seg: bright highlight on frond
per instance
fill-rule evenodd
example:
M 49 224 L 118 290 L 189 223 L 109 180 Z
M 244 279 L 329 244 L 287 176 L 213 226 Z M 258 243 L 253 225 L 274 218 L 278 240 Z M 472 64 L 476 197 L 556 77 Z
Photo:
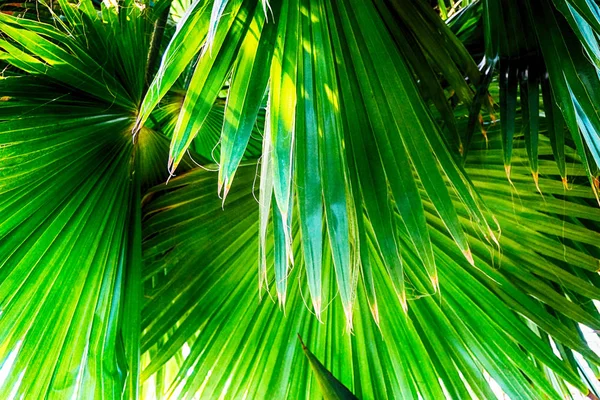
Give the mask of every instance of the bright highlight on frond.
M 312 398 L 487 399 L 499 394 L 521 399 L 574 398 L 576 392 L 597 399 L 600 358 L 589 346 L 588 336 L 600 331 L 600 212 L 598 206 L 600 147 L 600 7 L 592 0 L 195 0 L 149 1 L 43 0 L 0 4 L 0 398 L 158 398 Z

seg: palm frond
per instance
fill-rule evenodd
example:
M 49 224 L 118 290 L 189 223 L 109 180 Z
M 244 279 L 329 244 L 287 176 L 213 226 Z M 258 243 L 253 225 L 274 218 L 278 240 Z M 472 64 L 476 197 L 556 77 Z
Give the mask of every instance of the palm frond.
M 373 305 L 364 263 L 357 289 L 353 335 L 346 333 L 344 306 L 336 288 L 333 258 L 325 245 L 321 265 L 322 305 L 321 323 L 306 310 L 310 292 L 297 222 L 291 228 L 294 239 L 292 246 L 297 263 L 288 271 L 287 303 L 282 314 L 268 297 L 257 303 L 256 270 L 261 261 L 250 262 L 257 254 L 258 207 L 251 189 L 256 171 L 252 166 L 239 169 L 223 212 L 219 199 L 209 200 L 218 180 L 216 174 L 198 170 L 172 180 L 173 186 L 154 188 L 145 209 L 146 304 L 144 310 L 145 384 L 163 388 L 164 392 L 181 396 L 289 396 L 295 393 L 317 393 L 317 382 L 310 378 L 295 336 L 297 332 L 309 343 L 315 343 L 314 353 L 339 380 L 360 398 L 436 398 L 448 392 L 453 398 L 494 397 L 484 374 L 489 374 L 510 397 L 525 398 L 571 396 L 567 384 L 586 394 L 597 386 L 583 381 L 580 372 L 600 361 L 582 337 L 579 322 L 598 330 L 600 316 L 589 300 L 598 300 L 597 278 L 599 250 L 597 229 L 600 219 L 592 192 L 584 186 L 585 170 L 577 161 L 577 153 L 571 149 L 565 154 L 571 166 L 571 190 L 564 190 L 556 164 L 547 158 L 553 153 L 545 136 L 540 142 L 540 194 L 530 177 L 523 138 L 515 150 L 511 184 L 505 180 L 500 132 L 495 126 L 488 131 L 489 142 L 478 138 L 465 169 L 503 228 L 499 239 L 501 252 L 482 237 L 457 196 L 452 197 L 473 253 L 474 267 L 462 257 L 423 187 L 419 185 L 438 270 L 440 294 L 428 295 L 429 277 L 396 210 L 394 219 L 403 261 L 408 300 L 407 314 L 397 300 L 394 283 L 387 270 L 370 219 L 364 219 L 366 236 L 361 244 L 369 248 L 368 264 L 375 289 L 377 320 L 370 316 Z M 269 229 L 266 242 L 266 255 L 277 254 L 277 236 Z M 271 261 L 268 270 L 269 287 L 277 287 L 276 267 Z M 182 347 L 189 346 L 189 354 L 181 356 Z M 575 357 L 574 351 L 584 356 L 586 363 Z M 241 214 L 241 209 L 254 210 L 254 214 Z M 205 240 L 207 232 L 213 233 L 210 242 Z
M 597 178 L 600 161 L 599 145 L 600 141 L 598 116 L 594 106 L 598 101 L 597 94 L 600 81 L 596 73 L 598 66 L 597 36 L 600 26 L 598 18 L 600 8 L 592 2 L 564 0 L 551 1 L 537 0 L 523 2 L 487 0 L 484 9 L 484 24 L 486 45 L 487 73 L 490 77 L 498 60 L 500 77 L 500 113 L 502 118 L 506 174 L 510 178 L 513 138 L 517 129 L 521 129 L 527 140 L 529 163 L 533 179 L 537 180 L 538 172 L 539 103 L 542 96 L 546 114 L 552 115 L 554 121 L 551 135 L 554 152 L 564 183 L 567 175 L 564 152 L 564 124 L 571 133 L 571 138 L 586 169 L 594 193 L 598 194 Z M 515 112 L 519 97 L 524 113 L 523 124 L 519 127 L 515 125 Z
M 413 53 L 444 36 L 452 41 L 454 59 L 435 57 L 431 67 L 440 68 L 460 94 L 460 99 L 468 102 L 473 93 L 458 71 L 465 71 L 476 82 L 479 73 L 464 49 L 447 28 L 420 33 L 419 26 L 409 23 L 411 15 L 433 24 L 437 17 L 427 8 L 412 6 L 405 10 L 400 4 L 380 5 L 348 1 L 331 7 L 320 3 L 289 3 L 271 2 L 268 16 L 252 2 L 223 2 L 210 7 L 200 2 L 192 4 L 165 52 L 160 69 L 143 102 L 136 126 L 140 127 L 196 54 L 200 56 L 181 108 L 171 143 L 170 164 L 172 172 L 203 126 L 221 87 L 235 64 L 227 99 L 227 107 L 221 141 L 226 146 L 220 160 L 220 187 L 226 196 L 261 104 L 268 76 L 270 80 L 262 160 L 261 193 L 263 204 L 260 218 L 266 222 L 272 209 L 281 248 L 276 252 L 279 296 L 283 302 L 286 294 L 285 276 L 294 259 L 291 249 L 292 204 L 298 200 L 301 231 L 311 230 L 311 240 L 305 243 L 304 252 L 310 272 L 311 297 L 316 313 L 320 312 L 320 237 L 325 230 L 332 250 L 338 283 L 350 321 L 360 254 L 360 237 L 366 234 L 355 216 L 361 213 L 363 193 L 370 191 L 368 177 L 358 178 L 360 168 L 350 168 L 356 155 L 346 150 L 363 145 L 349 142 L 365 129 L 372 135 L 371 157 L 381 158 L 377 184 L 391 185 L 393 195 L 375 199 L 380 209 L 398 206 L 418 255 L 428 267 L 432 291 L 437 289 L 435 266 L 417 182 L 421 182 L 461 250 L 470 258 L 470 251 L 444 181 L 445 176 L 480 224 L 483 233 L 493 240 L 494 236 L 482 205 L 452 154 L 446 148 L 442 134 L 430 116 L 407 64 L 407 58 L 396 46 L 405 37 L 418 37 L 421 41 L 409 50 Z M 398 244 L 388 239 L 394 223 L 389 215 L 374 226 L 390 274 L 394 279 L 399 301 L 406 304 L 402 268 L 398 255 Z M 406 32 L 391 31 L 394 25 L 380 15 L 388 13 L 393 19 L 397 12 L 402 12 Z M 454 118 L 447 106 L 443 91 L 437 87 L 439 107 Z M 213 11 L 222 16 L 218 24 L 211 22 Z M 414 71 L 424 62 L 429 66 L 429 60 L 417 59 Z M 377 105 L 372 99 L 373 94 L 386 100 Z M 240 62 L 248 66 L 245 74 L 239 74 Z M 190 31 L 198 32 L 190 41 Z M 254 66 L 258 56 L 262 64 Z M 363 115 L 358 122 L 354 115 Z
M 1 397 L 16 395 L 34 398 L 56 397 L 138 397 L 140 344 L 141 276 L 141 190 L 165 180 L 166 174 L 155 168 L 166 143 L 157 133 L 145 128 L 134 142 L 131 135 L 136 106 L 142 94 L 144 69 L 138 70 L 140 49 L 135 46 L 144 46 L 146 28 L 150 28 L 137 5 L 121 9 L 105 6 L 102 19 L 91 3 L 83 1 L 77 9 L 67 2 L 61 3 L 66 17 L 55 25 L 0 14 L 2 58 L 16 69 L 10 75 L 0 78 L 0 88 L 3 98 L 0 108 L 2 176 L 0 183 L 0 206 L 7 217 L 0 227 L 0 328 L 1 332 L 0 364 L 10 371 L 0 386 Z M 123 47 L 105 47 L 117 34 L 123 35 Z
M 133 197 L 140 187 L 129 178 L 135 169 L 130 131 L 133 121 L 121 112 L 108 112 L 94 103 L 79 100 L 78 105 L 45 107 L 43 102 L 25 104 L 29 111 L 35 103 L 36 113 L 0 121 L 2 170 L 0 206 L 6 216 L 0 227 L 0 298 L 1 364 L 5 366 L 10 358 L 11 373 L 1 387 L 2 397 L 15 393 L 34 398 L 46 397 L 50 392 L 67 398 L 73 395 L 92 397 L 103 395 L 118 396 L 125 382 L 136 385 L 135 377 L 128 379 L 127 366 L 135 369 L 135 343 L 140 337 L 134 333 L 137 300 L 129 298 L 136 285 L 131 274 L 141 270 L 141 251 L 137 256 L 131 233 L 136 231 Z M 10 86 L 15 85 L 21 90 L 35 90 L 27 78 L 14 77 L 0 80 L 3 93 L 11 93 Z M 70 98 L 67 93 L 59 100 L 65 102 Z M 123 326 L 124 317 L 128 324 Z
M 204 1 L 112 2 L 58 0 L 54 3 L 0 5 L 0 209 L 6 217 L 0 225 L 0 397 L 62 398 L 219 397 L 277 398 L 355 393 L 359 398 L 493 398 L 492 381 L 513 398 L 570 398 L 576 390 L 593 399 L 599 392 L 600 357 L 590 349 L 581 329 L 599 331 L 600 214 L 597 207 L 598 120 L 596 113 L 598 7 L 589 0 L 531 0 L 509 9 L 504 1 L 488 0 L 467 8 L 445 25 L 425 1 L 385 0 Z M 461 116 L 468 108 L 476 117 L 483 102 L 494 116 L 488 89 L 497 94 L 493 71 L 499 62 L 501 125 L 483 123 L 485 137 L 472 135 L 476 120 Z M 488 62 L 480 73 L 467 50 L 483 51 Z M 443 17 L 456 10 L 442 9 L 458 2 L 435 0 Z M 486 45 L 465 46 L 454 33 Z M 312 350 L 298 344 L 298 333 Z

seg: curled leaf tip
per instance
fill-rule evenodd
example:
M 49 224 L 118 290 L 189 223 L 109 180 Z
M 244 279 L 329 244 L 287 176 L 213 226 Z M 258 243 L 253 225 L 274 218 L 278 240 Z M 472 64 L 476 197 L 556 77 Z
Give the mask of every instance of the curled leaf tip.
M 174 160 L 172 155 L 170 153 L 168 160 L 167 167 L 169 174 L 170 175 L 174 175 L 174 169 L 173 164 L 174 166 Z
M 175 176 L 173 173 L 169 173 L 169 175 L 165 183 L 165 185 L 168 185 L 169 182 L 172 177 Z
M 219 172 L 218 183 L 218 190 L 217 190 L 219 195 L 221 195 L 223 188 L 224 183 L 221 174 L 220 170 Z M 226 196 L 222 196 L 223 198 Z
M 219 187 L 218 190 L 218 194 L 220 198 L 221 196 L 222 202 L 222 208 L 224 211 L 224 205 L 228 194 L 230 189 L 230 185 L 227 184 L 223 187 Z
M 230 182 L 227 180 L 226 180 L 223 187 L 222 188 L 222 192 L 223 204 L 231 188 L 231 182 Z M 218 192 L 221 193 L 221 190 Z
M 132 131 L 132 135 L 135 136 L 141 129 L 141 120 L 138 118 L 133 126 Z

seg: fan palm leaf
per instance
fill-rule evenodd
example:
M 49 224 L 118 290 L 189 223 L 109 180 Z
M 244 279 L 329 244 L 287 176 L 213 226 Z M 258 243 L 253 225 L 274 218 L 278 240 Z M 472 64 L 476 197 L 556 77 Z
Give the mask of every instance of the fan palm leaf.
M 574 389 L 592 398 L 599 393 L 595 379 L 600 361 L 583 336 L 583 329 L 600 330 L 598 269 L 600 229 L 595 188 L 597 141 L 595 106 L 597 6 L 591 2 L 530 0 L 507 15 L 504 2 L 484 1 L 480 22 L 457 17 L 449 28 L 424 1 L 286 1 L 102 2 L 61 0 L 56 4 L 12 4 L 0 14 L 0 208 L 6 216 L 0 226 L 0 397 L 55 398 L 330 397 L 355 395 L 361 398 L 492 398 L 491 381 L 512 398 L 569 397 Z M 456 34 L 463 24 L 482 24 L 488 66 L 481 72 Z M 490 84 L 494 96 L 500 88 L 501 127 L 484 123 L 486 138 L 472 134 L 473 119 L 484 100 L 494 116 L 487 92 Z M 512 24 L 530 20 L 533 34 L 502 37 L 498 14 Z M 499 58 L 501 75 L 497 85 L 492 70 Z M 538 58 L 521 56 L 533 49 Z
M 200 169 L 172 180 L 170 187 L 157 186 L 148 197 L 145 212 L 144 246 L 147 293 L 144 350 L 162 355 L 158 359 L 148 356 L 147 380 L 158 386 L 159 371 L 171 364 L 179 371 L 173 380 L 159 385 L 172 395 L 210 397 L 268 396 L 289 397 L 296 393 L 316 393 L 315 378 L 307 378 L 309 363 L 300 364 L 302 349 L 294 339 L 298 332 L 335 376 L 362 398 L 401 398 L 442 396 L 445 390 L 454 398 L 470 397 L 471 392 L 483 399 L 493 396 L 480 370 L 485 369 L 510 397 L 527 398 L 570 396 L 564 381 L 588 393 L 577 374 L 584 368 L 569 349 L 576 350 L 594 365 L 599 361 L 581 337 L 579 322 L 595 328 L 600 321 L 597 310 L 585 304 L 600 294 L 593 283 L 597 278 L 598 262 L 597 233 L 589 229 L 600 221 L 592 193 L 583 186 L 574 186 L 567 194 L 558 179 L 539 178 L 544 201 L 529 176 L 525 146 L 516 149 L 512 184 L 505 180 L 500 135 L 497 127 L 490 130 L 487 150 L 482 139 L 472 151 L 466 169 L 503 228 L 500 239 L 501 253 L 478 234 L 464 209 L 458 211 L 473 249 L 475 268 L 462 258 L 429 201 L 424 204 L 439 270 L 441 295 L 427 295 L 427 272 L 414 251 L 406 251 L 409 237 L 405 229 L 397 228 L 411 294 L 407 314 L 403 312 L 383 260 L 373 252 L 369 263 L 375 283 L 379 326 L 372 319 L 366 274 L 362 275 L 358 286 L 353 336 L 345 334 L 344 307 L 333 280 L 333 256 L 326 251 L 322 257 L 324 305 L 321 325 L 306 310 L 310 290 L 307 286 L 308 270 L 303 271 L 300 238 L 292 246 L 300 261 L 289 273 L 288 301 L 283 314 L 277 308 L 277 300 L 265 296 L 260 303 L 255 274 L 260 261 L 248 263 L 248 255 L 257 251 L 258 207 L 251 188 L 257 170 L 253 167 L 241 167 L 223 212 L 219 199 L 207 200 L 217 184 L 217 175 Z M 551 160 L 540 162 L 545 176 L 560 176 L 557 167 Z M 579 163 L 573 163 L 573 175 L 585 182 L 585 170 Z M 364 244 L 372 249 L 378 244 L 370 226 Z M 277 252 L 275 238 L 269 229 L 267 253 Z M 198 232 L 219 232 L 219 239 L 206 242 Z M 544 158 L 553 152 L 547 139 L 539 146 Z M 269 268 L 269 287 L 277 287 L 277 271 Z M 175 361 L 183 346 L 189 346 L 189 353 L 181 363 Z M 255 209 L 253 216 L 238 211 L 243 209 Z M 569 159 L 578 157 L 571 149 Z M 182 238 L 199 238 L 193 242 Z

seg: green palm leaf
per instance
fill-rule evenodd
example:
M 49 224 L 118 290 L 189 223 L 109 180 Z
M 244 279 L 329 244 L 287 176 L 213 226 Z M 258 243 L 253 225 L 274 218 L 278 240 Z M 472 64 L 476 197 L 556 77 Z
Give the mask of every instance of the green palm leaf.
M 3 59 L 21 71 L 0 80 L 0 92 L 4 95 L 0 119 L 2 171 L 0 205 L 7 216 L 0 229 L 0 300 L 2 341 L 0 363 L 12 372 L 3 380 L 0 390 L 3 398 L 15 395 L 37 398 L 52 396 L 65 397 L 137 397 L 139 382 L 141 288 L 141 189 L 164 181 L 166 173 L 152 168 L 161 161 L 160 150 L 167 151 L 164 140 L 151 130 L 143 129 L 136 142 L 132 141 L 131 130 L 135 121 L 135 101 L 141 97 L 144 69 L 138 70 L 137 46 L 144 47 L 144 31 L 151 27 L 137 10 L 104 8 L 111 16 L 108 28 L 97 16 L 91 3 L 84 2 L 77 13 L 65 2 L 66 23 L 55 26 L 26 19 L 19 19 L 0 14 Z M 133 51 L 116 51 L 106 60 L 106 45 L 118 28 L 120 34 L 132 36 L 123 45 Z M 100 42 L 90 42 L 88 37 L 78 34 L 84 25 Z M 137 151 L 140 142 L 145 148 Z
M 594 106 L 598 101 L 597 94 L 600 83 L 597 76 L 599 13 L 598 5 L 588 1 L 559 0 L 555 1 L 537 0 L 522 2 L 486 0 L 484 10 L 484 23 L 486 47 L 487 72 L 490 77 L 498 61 L 500 73 L 500 112 L 502 117 L 505 172 L 510 179 L 513 137 L 519 127 L 526 138 L 531 172 L 536 182 L 538 174 L 538 146 L 539 128 L 538 115 L 540 91 L 543 95 L 545 112 L 554 116 L 554 126 L 551 133 L 555 158 L 565 185 L 567 173 L 564 154 L 564 123 L 571 133 L 572 140 L 586 169 L 592 188 L 598 197 L 597 175 L 600 162 L 600 141 L 598 116 Z M 518 86 L 520 90 L 520 99 L 524 114 L 522 126 L 516 127 L 515 120 Z
M 129 179 L 135 167 L 132 163 L 132 144 L 128 134 L 132 120 L 119 113 L 108 113 L 91 103 L 70 107 L 71 113 L 38 104 L 36 115 L 2 121 L 2 163 L 1 207 L 8 217 L 3 222 L 0 232 L 2 271 L 0 290 L 2 345 L 0 356 L 3 364 L 9 356 L 13 358 L 12 373 L 2 387 L 3 397 L 18 387 L 18 393 L 32 397 L 45 397 L 50 391 L 69 398 L 77 389 L 81 396 L 96 396 L 101 393 L 117 395 L 127 379 L 126 365 L 135 366 L 135 342 L 139 337 L 133 324 L 122 325 L 123 317 L 134 323 L 138 300 L 128 298 L 137 285 L 127 276 L 141 270 L 140 257 L 129 233 L 136 231 L 132 198 L 140 186 Z M 22 78 L 7 78 L 1 82 L 5 94 L 5 82 Z M 118 349 L 123 340 L 126 350 Z M 26 84 L 27 77 L 20 84 Z
M 56 3 L 0 3 L 0 208 L 4 217 L 0 225 L 0 398 L 276 398 L 356 396 L 360 398 L 491 398 L 501 390 L 512 398 L 573 398 L 576 391 L 595 399 L 600 359 L 586 341 L 600 329 L 600 316 L 594 302 L 600 300 L 600 214 L 597 207 L 597 119 L 595 102 L 598 74 L 598 6 L 589 0 L 530 0 L 512 8 L 493 0 L 473 4 L 444 23 L 426 1 L 390 0 L 207 1 L 109 2 L 60 0 Z M 483 103 L 495 119 L 488 89 L 500 100 L 501 125 L 482 122 L 483 135 L 473 135 L 476 118 Z M 433 1 L 444 19 L 459 9 L 458 1 Z M 480 73 L 473 59 L 484 53 L 487 61 Z M 298 333 L 312 350 L 298 345 Z
M 461 258 L 430 202 L 424 203 L 439 271 L 441 296 L 424 296 L 428 283 L 426 269 L 405 241 L 410 240 L 406 230 L 399 228 L 406 278 L 410 285 L 410 299 L 406 318 L 398 302 L 383 260 L 372 250 L 370 259 L 379 299 L 380 329 L 370 315 L 366 285 L 358 284 L 353 336 L 345 331 L 343 303 L 335 294 L 332 255 L 324 252 L 322 325 L 305 310 L 308 293 L 302 260 L 290 272 L 285 316 L 277 310 L 276 304 L 267 298 L 257 303 L 258 293 L 255 279 L 256 263 L 248 261 L 256 251 L 257 216 L 239 213 L 240 209 L 258 209 L 250 189 L 256 170 L 250 166 L 240 169 L 223 212 L 219 200 L 207 201 L 217 182 L 216 174 L 200 170 L 173 180 L 171 187 L 157 186 L 146 208 L 145 251 L 149 300 L 145 306 L 144 349 L 162 356 L 150 361 L 145 378 L 158 380 L 158 371 L 174 363 L 184 343 L 191 351 L 178 365 L 180 369 L 174 381 L 161 383 L 168 393 L 189 396 L 197 392 L 201 396 L 273 395 L 282 397 L 317 389 L 296 360 L 302 354 L 295 341 L 296 332 L 317 345 L 315 353 L 340 381 L 362 398 L 415 397 L 417 392 L 429 399 L 441 395 L 443 389 L 432 384 L 440 380 L 453 397 L 462 398 L 472 390 L 484 399 L 492 395 L 481 371 L 486 370 L 507 394 L 521 398 L 564 395 L 565 385 L 552 386 L 547 380 L 566 381 L 587 393 L 588 389 L 578 379 L 579 364 L 570 356 L 559 358 L 553 352 L 549 338 L 562 349 L 575 349 L 595 364 L 598 358 L 581 338 L 577 321 L 593 327 L 599 323 L 597 310 L 585 306 L 586 299 L 599 298 L 593 283 L 598 266 L 595 234 L 583 225 L 597 224 L 600 218 L 596 208 L 585 203 L 594 200 L 589 190 L 573 189 L 566 198 L 559 180 L 539 178 L 544 200 L 530 181 L 525 148 L 514 149 L 521 166 L 513 168 L 513 187 L 505 179 L 498 131 L 491 130 L 489 148 L 472 152 L 466 171 L 473 171 L 473 181 L 503 226 L 500 254 L 473 230 L 464 209 L 457 208 L 473 249 L 475 268 Z M 539 164 L 545 175 L 559 175 L 556 166 L 547 160 Z M 540 143 L 540 155 L 552 154 L 547 139 Z M 218 228 L 219 238 L 206 243 L 203 232 L 215 232 Z M 373 250 L 377 242 L 371 229 L 365 243 Z M 585 179 L 584 168 L 573 165 L 573 175 Z M 266 242 L 269 254 L 276 249 L 272 238 Z M 269 268 L 268 281 L 275 285 L 275 271 Z M 292 246 L 299 259 L 301 249 L 297 239 Z M 565 210 L 576 210 L 578 217 L 565 215 Z M 196 379 L 185 379 L 191 367 Z M 536 262 L 543 252 L 545 263 Z M 376 374 L 377 367 L 388 373 Z M 199 239 L 182 241 L 182 237 Z M 228 333 L 214 336 L 215 331 Z
M 305 179 L 298 193 L 302 229 L 326 230 L 334 259 L 338 283 L 346 307 L 349 323 L 359 255 L 359 233 L 355 215 L 360 212 L 361 204 L 354 204 L 354 191 L 369 191 L 360 187 L 365 181 L 351 176 L 348 150 L 350 133 L 356 126 L 340 108 L 354 107 L 353 113 L 362 113 L 377 145 L 387 179 L 379 173 L 379 184 L 391 184 L 394 198 L 381 198 L 379 208 L 399 205 L 403 223 L 407 225 L 418 255 L 428 267 L 433 290 L 437 290 L 437 279 L 430 241 L 425 226 L 421 195 L 417 192 L 412 170 L 416 169 L 418 178 L 462 251 L 470 259 L 470 251 L 444 182 L 445 176 L 481 226 L 482 232 L 494 240 L 485 210 L 444 143 L 440 132 L 429 115 L 402 55 L 395 46 L 393 38 L 381 23 L 377 8 L 367 4 L 349 2 L 330 7 L 316 3 L 298 5 L 276 2 L 271 8 L 286 23 L 277 25 L 260 14 L 265 11 L 237 2 L 227 2 L 212 10 L 224 16 L 214 30 L 210 43 L 199 34 L 198 41 L 186 41 L 186 51 L 179 57 L 189 62 L 195 53 L 201 52 L 199 62 L 187 92 L 173 136 L 171 150 L 171 173 L 202 127 L 217 93 L 227 76 L 245 35 L 251 41 L 261 28 L 259 23 L 249 30 L 253 18 L 266 21 L 261 25 L 266 40 L 259 45 L 265 57 L 272 55 L 267 110 L 269 123 L 264 127 L 269 131 L 263 142 L 263 161 L 271 164 L 261 177 L 262 189 L 272 188 L 275 200 L 273 214 L 278 221 L 277 235 L 281 244 L 277 265 L 280 299 L 285 300 L 285 277 L 293 259 L 291 251 L 291 209 L 295 195 L 295 179 Z M 202 3 L 191 6 L 165 53 L 160 70 L 145 98 L 137 124 L 142 124 L 150 111 L 183 71 L 183 63 L 174 60 L 171 48 L 178 49 L 180 40 L 188 36 L 195 16 L 208 12 Z M 244 127 L 230 125 L 236 118 L 234 113 L 227 113 L 221 141 L 226 145 L 219 168 L 226 195 L 258 105 L 265 76 L 256 78 L 255 96 Z M 310 283 L 314 308 L 319 313 L 319 234 L 304 249 L 311 275 Z M 406 303 L 402 267 L 398 260 L 397 244 L 383 241 L 388 272 L 394 279 L 399 302 Z M 451 67 L 440 58 L 435 65 L 444 65 L 445 75 L 460 76 L 458 65 L 476 80 L 479 74 L 465 58 L 464 48 L 456 46 L 460 55 Z M 228 104 L 236 104 L 239 89 L 245 91 L 247 76 L 234 73 L 228 96 Z M 389 217 L 373 227 L 379 238 L 388 237 L 393 224 Z M 427 8 L 411 8 L 402 16 L 418 15 L 428 21 L 434 20 Z M 360 92 L 356 93 L 342 87 L 346 78 L 359 82 Z M 270 193 L 260 192 L 266 200 L 261 219 L 266 220 L 271 206 Z M 315 120 L 297 121 L 298 110 L 303 113 L 315 112 Z M 461 79 L 461 99 L 470 100 L 470 90 Z M 386 100 L 380 104 L 374 104 L 371 99 L 373 92 Z M 303 150 L 319 152 L 318 161 L 311 155 L 303 156 Z M 298 29 L 301 33 L 303 51 L 298 54 Z M 411 36 L 420 34 L 414 25 L 408 25 Z M 277 40 L 269 40 L 269 34 L 278 30 Z M 325 216 L 325 226 L 318 220 L 321 213 Z M 374 61 L 383 53 L 383 62 Z M 345 65 L 351 66 L 347 71 L 341 69 Z M 359 187 L 351 187 L 352 179 Z M 322 204 L 315 202 L 321 196 Z

